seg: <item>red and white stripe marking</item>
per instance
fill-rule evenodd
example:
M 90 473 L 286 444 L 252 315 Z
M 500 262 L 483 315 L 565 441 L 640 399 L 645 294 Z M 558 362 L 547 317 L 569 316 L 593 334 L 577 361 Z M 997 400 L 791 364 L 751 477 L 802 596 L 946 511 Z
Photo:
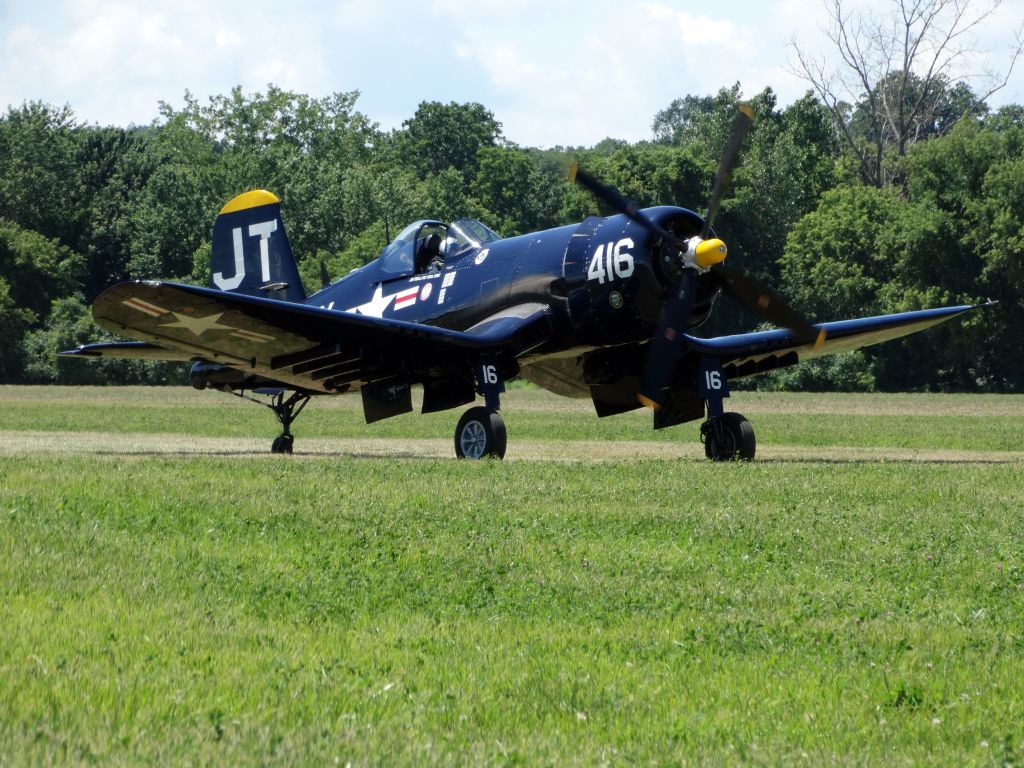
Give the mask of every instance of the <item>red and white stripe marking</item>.
M 394 307 L 397 310 L 415 304 L 416 302 L 419 291 L 419 287 L 414 287 L 400 292 L 395 296 Z
M 259 343 L 264 343 L 275 340 L 275 337 L 255 332 L 242 329 L 235 329 L 230 335 L 252 341 Z
M 152 317 L 157 317 L 168 313 L 170 311 L 136 297 L 133 297 L 122 301 L 124 305 L 142 312 Z

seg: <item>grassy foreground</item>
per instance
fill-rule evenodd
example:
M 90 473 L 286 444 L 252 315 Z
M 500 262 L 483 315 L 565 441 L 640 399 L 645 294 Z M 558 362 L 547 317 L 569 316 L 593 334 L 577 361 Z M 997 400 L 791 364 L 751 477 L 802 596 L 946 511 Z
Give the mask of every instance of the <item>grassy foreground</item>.
M 1021 451 L 1022 399 L 908 397 L 893 414 L 891 400 L 737 395 L 733 406 L 754 418 L 759 438 L 808 446 L 903 445 L 963 449 L 965 462 L 791 461 L 722 466 L 696 461 L 457 462 L 453 460 L 333 457 L 43 454 L 0 454 L 0 764 L 564 764 L 1018 764 L 1024 752 L 1024 461 L 970 461 L 969 451 Z M 266 430 L 268 414 L 205 394 L 135 390 L 7 390 L 0 432 L 132 429 L 147 417 L 150 431 L 230 436 Z M 537 435 L 568 441 L 692 439 L 692 430 L 653 433 L 628 419 L 577 418 L 578 404 L 515 392 L 507 401 L 510 441 Z M 358 412 L 339 400 L 304 415 L 296 428 L 301 435 L 345 436 L 358 427 Z M 385 429 L 449 439 L 450 417 L 395 420 Z M 902 418 L 903 430 L 879 426 Z

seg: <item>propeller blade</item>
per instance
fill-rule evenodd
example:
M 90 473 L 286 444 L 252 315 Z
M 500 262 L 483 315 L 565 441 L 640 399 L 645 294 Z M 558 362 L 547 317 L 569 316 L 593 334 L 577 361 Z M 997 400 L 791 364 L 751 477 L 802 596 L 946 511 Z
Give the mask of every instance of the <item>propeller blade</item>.
M 702 230 L 692 258 L 702 270 L 709 267 L 719 286 L 745 306 L 775 325 L 790 329 L 796 339 L 819 346 L 824 342 L 825 332 L 816 329 L 776 293 L 753 278 L 725 267 L 721 263 L 726 253 L 724 242 L 709 239 L 743 141 L 752 124 L 753 110 L 749 105 L 741 105 L 717 171 Z M 666 389 L 670 383 L 696 296 L 698 269 L 691 264 L 682 270 L 682 275 L 663 303 L 656 330 L 650 342 L 637 398 L 643 405 L 656 410 L 664 403 Z M 573 163 L 569 175 L 570 180 L 578 183 L 609 207 L 625 215 L 685 254 L 690 250 L 690 243 L 673 234 L 644 214 L 636 204 L 611 187 L 602 183 Z
M 581 185 L 609 207 L 625 215 L 658 236 L 671 243 L 678 249 L 685 252 L 688 247 L 685 242 L 645 215 L 633 201 L 626 198 L 614 188 L 604 184 L 582 169 L 575 162 L 570 166 L 569 179 Z
M 776 326 L 790 329 L 794 334 L 795 338 L 808 343 L 814 341 L 816 349 L 824 342 L 825 331 L 816 329 L 803 315 L 793 308 L 780 296 L 771 289 L 749 276 L 718 264 L 712 267 L 710 271 L 716 278 L 720 286 L 737 300 L 740 304 L 758 314 Z
M 644 406 L 657 410 L 664 402 L 664 391 L 669 384 L 675 368 L 675 362 L 682 344 L 685 325 L 691 314 L 696 292 L 697 270 L 688 267 L 664 303 L 656 331 L 648 345 L 648 352 L 637 398 Z
M 744 139 L 753 121 L 753 110 L 749 105 L 741 104 L 734 120 L 729 139 L 723 152 L 709 201 L 704 226 L 700 235 L 701 239 L 707 239 L 710 234 L 714 221 L 717 216 L 725 190 L 729 184 L 734 166 Z

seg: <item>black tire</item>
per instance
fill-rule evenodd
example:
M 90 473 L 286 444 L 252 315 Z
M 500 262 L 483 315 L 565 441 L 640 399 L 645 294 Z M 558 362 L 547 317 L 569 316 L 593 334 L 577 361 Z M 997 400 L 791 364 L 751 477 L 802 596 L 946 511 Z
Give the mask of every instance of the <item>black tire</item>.
M 756 451 L 756 439 L 752 425 L 745 417 L 738 413 L 730 412 L 722 415 L 720 421 L 723 444 L 719 444 L 708 421 L 702 427 L 702 436 L 704 440 L 706 456 L 713 461 L 752 461 Z
M 293 446 L 294 438 L 290 435 L 279 435 L 272 443 L 271 452 L 274 454 L 291 454 L 293 451 Z
M 503 420 L 498 412 L 480 406 L 469 409 L 461 418 L 456 426 L 454 441 L 457 458 L 474 459 L 491 458 L 502 459 L 505 454 L 507 439 L 506 429 Z

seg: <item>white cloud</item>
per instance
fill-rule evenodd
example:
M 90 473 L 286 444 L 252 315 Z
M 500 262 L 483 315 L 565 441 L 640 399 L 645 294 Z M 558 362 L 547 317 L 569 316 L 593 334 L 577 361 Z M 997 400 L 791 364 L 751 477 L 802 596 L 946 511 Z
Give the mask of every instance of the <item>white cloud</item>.
M 634 140 L 648 138 L 655 113 L 680 96 L 710 94 L 739 81 L 748 96 L 771 86 L 783 105 L 803 94 L 808 85 L 788 70 L 791 40 L 830 54 L 819 28 L 825 17 L 823 0 L 741 0 L 727 4 L 696 6 L 682 0 L 591 0 L 586 5 L 570 0 L 396 0 L 386 3 L 346 0 L 328 5 L 309 0 L 272 4 L 263 0 L 58 0 L 53 4 L 0 4 L 0 107 L 30 99 L 71 105 L 82 120 L 116 124 L 147 123 L 157 115 L 157 101 L 178 102 L 186 88 L 201 99 L 240 85 L 247 91 L 262 90 L 268 82 L 315 96 L 356 88 L 365 94 L 358 107 L 390 128 L 411 115 L 419 101 L 431 99 L 481 102 L 503 122 L 505 135 L 522 145 L 589 144 L 608 136 Z M 978 36 L 984 47 L 996 49 L 1008 42 L 1008 29 L 1024 17 L 1024 0 L 1005 0 L 997 19 Z M 1024 61 L 1012 83 L 998 98 L 1019 103 L 1024 99 Z M 999 69 L 997 54 L 983 61 Z M 862 0 L 883 5 L 889 0 Z
M 503 124 L 507 137 L 522 144 L 593 143 L 607 136 L 636 140 L 650 137 L 650 125 L 656 112 L 683 95 L 711 93 L 738 80 L 746 86 L 755 73 L 762 79 L 764 70 L 755 61 L 761 46 L 752 29 L 724 18 L 678 10 L 666 3 L 624 5 L 599 1 L 585 15 L 554 26 L 545 26 L 529 15 L 512 19 L 503 14 L 500 26 L 479 14 L 455 15 L 451 20 L 455 33 L 453 51 L 485 72 L 497 96 L 492 107 Z M 446 8 L 463 8 L 462 0 L 443 0 Z
M 58 24 L 47 24 L 39 19 L 16 27 L 3 37 L 0 59 L 8 76 L 0 87 L 0 100 L 14 104 L 33 98 L 59 103 L 69 102 L 80 117 L 88 121 L 122 124 L 148 122 L 156 116 L 158 100 L 176 101 L 188 89 L 201 96 L 225 92 L 237 83 L 249 90 L 261 89 L 268 83 L 316 92 L 327 88 L 317 32 L 304 23 L 273 12 L 267 13 L 238 2 L 214 5 L 188 0 L 158 5 L 135 2 L 98 2 L 94 0 L 70 0 L 62 5 Z

